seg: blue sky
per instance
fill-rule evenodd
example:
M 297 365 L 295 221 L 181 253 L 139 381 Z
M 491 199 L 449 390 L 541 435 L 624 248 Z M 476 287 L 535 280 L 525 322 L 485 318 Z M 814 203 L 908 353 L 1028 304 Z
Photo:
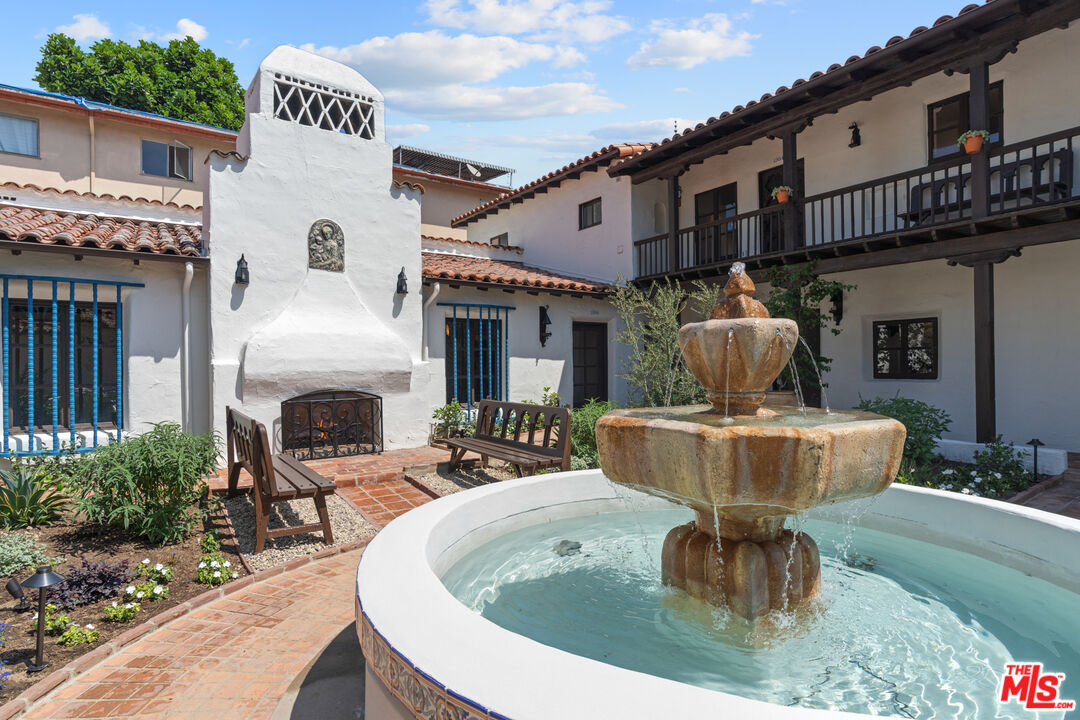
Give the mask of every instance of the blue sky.
M 187 33 L 235 63 L 241 83 L 247 86 L 261 59 L 280 43 L 304 47 L 352 65 L 385 92 L 389 140 L 515 168 L 514 182 L 517 186 L 612 142 L 654 140 L 698 122 L 858 53 L 960 9 L 964 3 L 938 0 L 671 0 L 664 2 L 589 0 L 426 0 L 387 2 L 246 2 L 127 3 L 92 1 L 83 2 L 13 3 L 4 9 L 2 83 L 30 87 L 45 34 L 64 30 L 86 46 L 103 36 L 130 41 L 144 38 L 159 41 Z

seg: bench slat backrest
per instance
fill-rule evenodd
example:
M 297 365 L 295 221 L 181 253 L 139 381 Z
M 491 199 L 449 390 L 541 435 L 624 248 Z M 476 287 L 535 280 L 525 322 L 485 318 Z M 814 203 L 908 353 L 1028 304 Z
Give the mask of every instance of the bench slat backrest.
M 497 440 L 510 446 L 525 451 L 562 459 L 568 463 L 570 450 L 569 439 L 570 414 L 567 408 L 486 399 L 479 402 L 475 437 L 487 440 Z
M 265 428 L 262 424 L 232 408 L 227 408 L 227 437 L 230 467 L 233 462 L 241 465 L 252 477 L 256 488 L 264 494 L 273 497 L 279 494 L 278 480 L 275 476 L 270 450 L 270 446 Z

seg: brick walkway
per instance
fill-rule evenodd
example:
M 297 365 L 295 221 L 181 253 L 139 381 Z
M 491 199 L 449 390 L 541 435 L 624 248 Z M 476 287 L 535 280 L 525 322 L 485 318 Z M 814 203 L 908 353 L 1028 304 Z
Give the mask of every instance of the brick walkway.
M 358 549 L 306 563 L 283 573 L 280 567 L 225 587 L 225 595 L 182 616 L 108 656 L 97 665 L 43 697 L 22 716 L 28 719 L 93 718 L 218 718 L 264 720 L 269 717 L 294 678 L 353 620 L 355 570 L 362 551 Z
M 1026 506 L 1075 518 L 1080 520 L 1080 454 L 1069 453 L 1069 466 L 1063 474 L 1045 481 L 1014 498 L 1013 502 Z
M 433 499 L 433 498 L 406 481 L 400 480 L 339 489 L 337 494 L 356 506 L 366 518 L 379 527 L 383 527 L 394 518 Z

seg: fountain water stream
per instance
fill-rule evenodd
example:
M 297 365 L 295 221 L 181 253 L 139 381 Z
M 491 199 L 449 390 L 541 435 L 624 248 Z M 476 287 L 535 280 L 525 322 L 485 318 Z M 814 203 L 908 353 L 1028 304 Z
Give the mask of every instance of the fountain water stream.
M 603 471 L 614 482 L 679 502 L 696 510 L 696 520 L 672 529 L 664 542 L 661 567 L 662 581 L 749 619 L 796 606 L 811 598 L 820 589 L 820 560 L 816 543 L 807 534 L 784 528 L 786 519 L 816 506 L 875 495 L 887 488 L 897 474 L 905 437 L 905 427 L 895 420 L 867 413 L 839 413 L 802 406 L 798 408 L 764 407 L 765 393 L 789 361 L 800 340 L 795 321 L 773 317 L 753 295 L 756 288 L 740 263 L 735 263 L 724 289 L 725 299 L 717 303 L 707 321 L 682 326 L 678 337 L 686 364 L 705 388 L 711 406 L 619 410 L 602 417 L 597 425 L 597 442 Z

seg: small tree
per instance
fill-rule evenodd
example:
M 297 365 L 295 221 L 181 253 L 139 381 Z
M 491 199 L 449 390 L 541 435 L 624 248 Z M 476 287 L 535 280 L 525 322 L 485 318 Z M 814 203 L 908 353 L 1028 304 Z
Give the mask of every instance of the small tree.
M 772 316 L 796 320 L 801 338 L 811 338 L 820 328 L 827 328 L 836 336 L 842 331 L 831 315 L 823 310 L 822 303 L 837 294 L 856 289 L 854 285 L 823 279 L 815 274 L 817 261 L 806 264 L 774 267 L 769 270 L 770 293 L 764 304 Z M 830 369 L 832 360 L 808 342 L 812 349 L 813 358 L 803 349 L 796 348 L 793 353 L 793 361 L 804 390 L 819 391 L 823 384 L 819 382 L 818 371 L 824 376 Z M 789 389 L 795 387 L 790 368 L 781 375 L 782 381 Z
M 630 357 L 621 376 L 628 382 L 633 404 L 652 407 L 704 403 L 705 392 L 683 361 L 677 335 L 682 322 L 680 318 L 684 310 L 706 317 L 722 293 L 722 287 L 717 284 L 708 285 L 697 280 L 690 291 L 668 280 L 663 283 L 654 282 L 646 292 L 626 283 L 621 279 L 611 301 L 622 322 L 615 340 L 630 347 Z
M 182 40 L 172 40 L 165 46 L 143 40 L 134 46 L 124 42 L 106 39 L 93 43 L 90 53 L 82 50 L 71 37 L 53 32 L 41 48 L 42 57 L 36 67 L 35 81 L 45 90 L 84 98 L 117 106 L 235 130 L 240 128 L 244 119 L 244 93 L 231 62 L 202 47 L 190 36 Z

